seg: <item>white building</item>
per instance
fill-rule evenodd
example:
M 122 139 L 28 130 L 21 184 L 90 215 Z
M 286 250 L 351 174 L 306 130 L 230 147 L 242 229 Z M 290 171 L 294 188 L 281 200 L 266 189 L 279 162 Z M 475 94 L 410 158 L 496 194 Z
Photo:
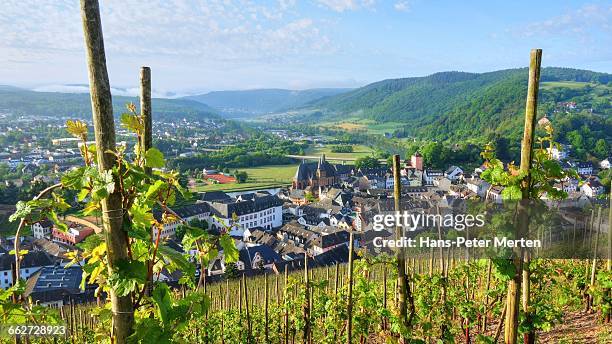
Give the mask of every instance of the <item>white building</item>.
M 224 226 L 237 225 L 234 229 L 235 233 L 230 233 L 241 237 L 245 229 L 261 228 L 265 230 L 269 230 L 282 226 L 282 206 L 283 202 L 276 196 L 265 192 L 255 192 L 241 195 L 234 199 L 232 198 L 208 202 L 211 213 L 209 223 L 213 229 Z M 234 223 L 234 215 L 237 221 Z
M 186 206 L 179 208 L 173 209 L 173 211 L 188 223 L 194 220 L 210 221 L 210 207 L 205 203 L 197 203 L 195 204 Z M 179 219 L 165 224 L 160 234 L 160 238 L 165 238 L 173 236 L 176 234 L 176 229 L 185 224 Z M 161 222 L 162 218 L 162 212 L 155 212 L 154 215 L 157 221 Z M 153 229 L 152 234 L 152 240 L 156 240 L 157 236 L 157 229 Z
M 480 197 L 484 198 L 490 185 L 489 183 L 479 178 L 473 178 L 475 177 L 466 180 L 466 184 L 468 189 L 476 194 Z
M 564 191 L 569 194 L 576 191 L 578 188 L 579 183 L 576 179 L 567 177 L 569 178 L 566 178 L 562 181 L 558 183 L 555 183 L 554 187 L 560 191 Z
M 427 169 L 429 170 L 425 170 L 424 175 L 425 184 L 430 186 L 434 184 L 434 179 L 443 177 L 444 175 L 443 171 L 437 170 L 431 170 Z
M 32 230 L 32 235 L 37 239 L 50 239 L 53 226 L 53 222 L 48 220 L 45 220 L 32 224 L 31 228 Z
M 38 271 L 43 267 L 47 266 L 51 267 L 54 266 L 54 261 L 45 251 L 31 251 L 23 257 L 20 266 L 20 277 L 23 279 L 27 279 Z M 14 256 L 7 253 L 0 253 L 0 288 L 7 289 L 13 285 L 12 267 L 14 262 Z
M 501 204 L 502 202 L 502 193 L 504 189 L 504 187 L 500 186 L 493 186 L 488 189 L 487 195 L 487 199 L 488 199 L 496 203 Z
M 568 158 L 569 154 L 569 150 L 567 146 L 561 145 L 555 145 L 552 147 L 548 147 L 547 150 L 553 159 L 558 160 L 564 160 Z
M 598 196 L 604 193 L 605 191 L 604 187 L 597 179 L 593 178 L 592 179 L 584 183 L 581 187 L 581 192 L 582 192 L 587 196 L 593 198 Z
M 593 164 L 590 162 L 580 162 L 576 164 L 576 169 L 578 174 L 583 175 L 592 175 L 593 173 Z
M 393 189 L 394 187 L 395 181 L 393 176 L 391 175 L 389 176 L 387 176 L 385 182 L 385 189 Z M 405 176 L 401 176 L 400 179 L 402 187 L 403 186 L 410 186 L 410 182 Z
M 454 166 L 452 166 L 448 168 L 444 174 L 445 177 L 452 181 L 456 181 L 463 173 L 463 171 L 460 167 Z

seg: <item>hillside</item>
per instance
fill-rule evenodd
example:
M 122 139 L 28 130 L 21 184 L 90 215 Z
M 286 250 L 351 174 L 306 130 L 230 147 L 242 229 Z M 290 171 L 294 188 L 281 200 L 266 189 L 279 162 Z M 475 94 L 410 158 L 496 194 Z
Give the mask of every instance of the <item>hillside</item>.
M 83 118 L 91 118 L 91 106 L 89 94 L 79 93 L 38 92 L 12 87 L 0 86 L 0 112 L 6 112 L 16 114 L 50 116 L 65 116 Z M 186 99 L 171 99 L 153 98 L 152 103 L 155 116 L 161 119 L 190 118 L 207 118 L 216 117 L 216 110 L 202 103 Z M 132 102 L 137 104 L 139 100 L 135 97 L 113 96 L 114 111 L 117 116 L 125 111 L 125 104 Z
M 443 72 L 424 77 L 383 80 L 349 92 L 310 103 L 308 107 L 321 111 L 329 118 L 346 118 L 369 119 L 378 123 L 395 122 L 406 124 L 402 129 L 407 135 L 440 140 L 480 137 L 484 134 L 513 134 L 520 126 L 520 119 L 523 111 L 526 92 L 528 71 L 524 68 L 497 71 L 486 73 Z M 607 117 L 611 115 L 610 98 L 610 87 L 606 86 L 612 79 L 612 75 L 582 70 L 549 67 L 542 69 L 542 82 L 541 105 L 582 97 L 582 105 L 586 107 L 597 107 L 597 111 Z M 563 82 L 574 82 L 581 87 L 564 87 Z
M 216 91 L 200 95 L 190 96 L 182 98 L 198 101 L 218 109 L 225 114 L 232 117 L 249 117 L 256 115 L 282 111 L 291 108 L 300 107 L 310 102 L 341 94 L 349 91 L 349 89 L 337 88 L 323 88 L 319 89 L 297 90 L 275 89 L 264 89 L 233 91 Z

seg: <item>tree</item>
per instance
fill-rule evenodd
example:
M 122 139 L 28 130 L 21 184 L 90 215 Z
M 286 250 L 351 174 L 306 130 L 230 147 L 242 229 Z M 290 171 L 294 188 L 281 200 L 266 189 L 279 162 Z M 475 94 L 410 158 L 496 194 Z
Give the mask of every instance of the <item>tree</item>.
M 509 142 L 507 138 L 503 137 L 497 137 L 494 142 L 496 142 L 494 144 L 496 151 L 496 156 L 503 161 L 508 161 L 512 160 L 509 149 Z
M 333 145 L 331 148 L 331 152 L 338 153 L 352 153 L 354 149 L 352 145 L 344 144 L 340 144 L 342 145 Z
M 248 179 L 248 175 L 246 171 L 236 171 L 234 175 L 236 179 L 237 183 L 245 183 Z
M 240 272 L 236 264 L 235 263 L 231 263 L 225 265 L 224 277 L 227 279 L 232 279 L 237 278 L 240 276 Z
M 593 150 L 593 154 L 598 158 L 600 159 L 604 159 L 608 157 L 609 151 L 607 143 L 604 139 L 599 139 L 595 144 L 595 146 Z
M 423 156 L 425 164 L 435 168 L 444 168 L 448 160 L 449 156 L 449 149 L 440 142 L 430 142 L 421 148 L 421 153 Z
M 375 168 L 379 166 L 379 164 L 378 159 L 372 156 L 367 156 L 356 159 L 355 163 L 355 167 L 356 169 L 369 168 Z
M 316 202 L 317 200 L 316 196 L 312 193 L 311 192 L 307 192 L 305 195 L 305 199 L 309 202 Z

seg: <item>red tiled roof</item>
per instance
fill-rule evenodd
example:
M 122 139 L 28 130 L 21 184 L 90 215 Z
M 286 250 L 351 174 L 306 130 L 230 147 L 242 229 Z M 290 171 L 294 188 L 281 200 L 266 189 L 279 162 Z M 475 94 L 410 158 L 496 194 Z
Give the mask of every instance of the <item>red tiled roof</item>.
M 206 178 L 215 180 L 221 184 L 225 184 L 232 183 L 236 182 L 236 179 L 234 177 L 228 176 L 221 174 L 208 174 L 206 177 Z

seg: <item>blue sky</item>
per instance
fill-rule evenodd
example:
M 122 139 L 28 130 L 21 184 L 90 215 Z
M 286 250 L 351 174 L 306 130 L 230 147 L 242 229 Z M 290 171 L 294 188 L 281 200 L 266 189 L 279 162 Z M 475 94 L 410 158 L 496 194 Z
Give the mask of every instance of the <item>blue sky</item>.
M 101 0 L 102 16 L 111 86 L 126 88 L 125 93 L 134 93 L 138 80 L 138 68 L 142 65 L 152 66 L 154 92 L 159 96 L 174 92 L 181 94 L 212 90 L 243 89 L 270 87 L 300 89 L 316 87 L 354 87 L 387 78 L 427 75 L 437 71 L 456 70 L 478 72 L 526 66 L 530 48 L 538 47 L 544 50 L 543 65 L 573 67 L 612 73 L 612 3 L 608 1 L 488 1 L 364 0 L 260 1 L 132 0 Z M 66 89 L 60 84 L 82 84 L 87 82 L 79 8 L 77 0 L 2 0 L 0 13 L 0 83 L 50 90 Z

